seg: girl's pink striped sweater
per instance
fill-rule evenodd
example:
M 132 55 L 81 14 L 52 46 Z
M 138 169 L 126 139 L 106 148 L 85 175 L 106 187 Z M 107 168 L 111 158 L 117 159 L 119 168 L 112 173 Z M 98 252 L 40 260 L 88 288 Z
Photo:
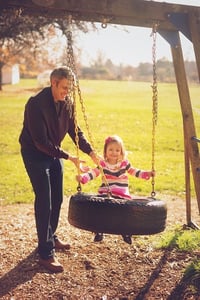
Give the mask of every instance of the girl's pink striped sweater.
M 107 194 L 110 190 L 113 196 L 116 196 L 122 198 L 128 199 L 132 199 L 132 197 L 129 192 L 128 180 L 128 176 L 127 173 L 133 176 L 144 179 L 148 180 L 150 177 L 150 172 L 142 170 L 132 167 L 129 161 L 128 160 L 124 160 L 114 165 L 112 165 L 105 161 L 106 160 L 101 160 L 100 162 L 100 166 L 102 167 L 106 180 L 106 185 L 103 180 L 101 185 L 98 190 L 99 195 L 100 194 Z M 97 167 L 93 169 L 92 169 L 88 172 L 81 175 L 81 183 L 85 184 L 89 181 L 94 179 L 100 175 L 101 173 L 100 169 Z M 109 191 L 108 190 L 108 185 L 109 187 Z

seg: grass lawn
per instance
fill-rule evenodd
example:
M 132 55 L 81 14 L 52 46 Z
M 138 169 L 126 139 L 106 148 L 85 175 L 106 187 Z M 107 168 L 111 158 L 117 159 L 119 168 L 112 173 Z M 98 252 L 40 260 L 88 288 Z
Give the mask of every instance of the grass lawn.
M 124 140 L 129 159 L 134 166 L 145 169 L 151 169 L 152 163 L 151 145 L 152 141 L 152 96 L 151 83 L 116 81 L 102 81 L 82 80 L 80 84 L 81 91 L 90 130 L 96 151 L 102 154 L 104 140 L 108 135 L 117 134 Z M 22 126 L 24 106 L 29 97 L 37 91 L 37 80 L 21 80 L 19 85 L 5 85 L 0 93 L 0 167 L 1 171 L 0 184 L 0 204 L 10 203 L 29 202 L 33 201 L 33 193 L 21 159 L 18 139 Z M 185 185 L 184 180 L 184 162 L 183 141 L 182 118 L 176 84 L 158 84 L 158 120 L 156 128 L 156 138 L 155 167 L 156 171 L 155 188 L 159 199 L 159 194 L 177 194 L 184 198 Z M 65 161 L 64 188 L 64 194 L 69 195 L 76 192 L 77 183 L 75 179 L 76 169 L 69 161 Z M 192 85 L 190 90 L 197 133 L 200 137 L 200 104 L 199 99 L 200 89 L 199 85 Z M 151 181 L 146 181 L 130 177 L 130 189 L 133 194 L 150 196 L 151 192 Z M 100 177 L 81 188 L 85 192 L 95 193 L 100 183 Z M 76 149 L 67 136 L 61 146 L 71 153 L 76 155 Z M 78 122 L 87 136 L 87 132 L 79 103 L 78 108 Z M 81 159 L 85 159 L 91 167 L 93 162 L 85 155 L 80 153 Z

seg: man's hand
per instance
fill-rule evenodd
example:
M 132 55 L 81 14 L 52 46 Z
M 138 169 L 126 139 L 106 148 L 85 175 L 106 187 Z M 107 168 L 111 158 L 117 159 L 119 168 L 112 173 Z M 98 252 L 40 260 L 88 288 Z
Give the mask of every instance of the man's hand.
M 83 162 L 84 164 L 85 162 L 84 160 L 80 160 L 78 157 L 69 155 L 68 160 L 72 161 L 75 165 L 77 169 L 78 169 L 82 172 L 85 173 L 83 172 L 88 172 L 90 168 L 87 166 L 83 166 Z

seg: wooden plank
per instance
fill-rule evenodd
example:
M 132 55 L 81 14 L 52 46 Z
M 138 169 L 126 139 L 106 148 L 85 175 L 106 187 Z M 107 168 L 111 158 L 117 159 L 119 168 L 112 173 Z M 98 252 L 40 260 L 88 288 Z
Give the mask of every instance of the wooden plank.
M 173 12 L 188 13 L 200 13 L 200 7 L 195 7 L 187 5 L 172 4 L 163 2 L 157 2 L 141 0 L 78 0 L 74 1 L 70 0 L 66 1 L 60 0 L 49 1 L 52 5 L 44 7 L 43 8 L 42 3 L 47 4 L 47 1 L 35 1 L 36 3 L 40 3 L 40 5 L 35 4 L 34 1 L 28 0 L 0 0 L 0 8 L 11 7 L 23 7 L 28 9 L 32 14 L 36 13 L 39 15 L 47 14 L 52 15 L 56 15 L 57 17 L 66 16 L 70 13 L 73 17 L 75 19 L 91 22 L 102 22 L 103 19 L 107 19 L 107 23 L 126 25 L 134 26 L 151 27 L 154 22 L 157 21 L 161 29 L 176 30 L 176 29 L 168 19 L 168 15 Z
M 200 14 L 196 13 L 190 13 L 189 16 L 189 20 L 191 35 L 193 45 L 194 49 L 194 51 L 196 59 L 198 73 L 199 77 L 199 82 L 200 80 L 200 26 L 199 22 L 200 18 Z
M 190 175 L 190 163 L 188 147 L 188 143 L 187 139 L 185 125 L 183 121 L 184 139 L 184 150 L 185 168 L 185 186 L 186 198 L 185 196 L 186 202 L 186 215 L 187 225 L 191 224 L 192 221 L 191 216 L 191 192 Z
M 175 47 L 171 47 L 172 54 L 175 72 L 178 90 L 181 108 L 183 121 L 184 125 L 184 133 L 185 141 L 187 144 L 188 153 L 191 165 L 192 172 L 193 176 L 195 190 L 197 198 L 198 206 L 200 213 L 200 172 L 197 171 L 197 168 L 200 168 L 200 159 L 198 146 L 196 141 L 191 138 L 196 135 L 192 107 L 190 97 L 185 69 L 184 62 L 179 34 L 177 31 L 177 35 L 178 45 Z

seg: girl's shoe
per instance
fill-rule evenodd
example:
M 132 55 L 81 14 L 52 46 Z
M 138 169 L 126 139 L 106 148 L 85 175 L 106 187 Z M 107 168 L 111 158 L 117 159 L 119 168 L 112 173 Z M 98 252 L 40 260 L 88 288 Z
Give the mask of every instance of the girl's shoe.
M 131 245 L 132 244 L 132 240 L 130 235 L 122 235 L 122 237 L 124 241 L 125 242 Z
M 94 242 L 99 242 L 103 240 L 103 234 L 101 233 L 96 233 L 94 238 Z

